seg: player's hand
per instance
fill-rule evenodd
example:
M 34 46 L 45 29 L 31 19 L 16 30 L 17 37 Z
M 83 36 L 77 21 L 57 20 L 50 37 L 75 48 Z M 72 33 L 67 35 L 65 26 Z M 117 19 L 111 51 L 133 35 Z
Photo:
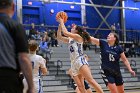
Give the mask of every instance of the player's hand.
M 60 17 L 57 19 L 57 22 L 62 23 L 64 23 L 63 19 Z
M 131 70 L 129 71 L 133 76 L 137 76 L 136 75 L 135 71 Z

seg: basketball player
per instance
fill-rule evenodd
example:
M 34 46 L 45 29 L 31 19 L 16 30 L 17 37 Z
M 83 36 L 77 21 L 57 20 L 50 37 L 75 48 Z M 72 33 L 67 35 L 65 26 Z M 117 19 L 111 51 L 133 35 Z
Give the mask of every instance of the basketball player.
M 119 39 L 117 34 L 112 32 L 108 35 L 107 40 L 108 41 L 98 39 L 93 37 L 91 37 L 91 42 L 99 46 L 100 46 L 101 56 L 101 62 L 102 60 L 101 69 L 102 69 L 101 72 L 103 79 L 105 83 L 109 89 L 111 93 L 124 93 L 124 88 L 123 81 L 120 69 L 119 60 L 121 59 L 128 69 L 130 73 L 134 76 L 135 76 L 135 72 L 132 69 L 125 55 L 123 50 L 119 45 Z
M 45 64 L 46 62 L 46 60 L 41 56 L 36 54 L 36 51 L 38 47 L 37 42 L 34 40 L 30 40 L 29 43 L 29 57 L 32 63 L 32 67 L 33 71 L 32 70 L 34 84 L 35 88 L 35 93 L 43 93 L 41 81 L 40 72 L 44 75 L 48 74 L 47 73 L 47 69 Z M 28 88 L 26 84 L 27 84 L 25 80 L 23 80 L 24 85 L 24 89 L 23 93 L 26 93 L 26 91 Z
M 71 32 L 68 32 L 65 26 L 62 18 L 58 18 L 57 20 L 60 24 L 58 28 L 57 34 L 57 38 L 62 41 L 69 44 L 69 48 L 71 63 L 71 67 L 74 80 L 78 87 L 81 93 L 86 93 L 85 87 L 84 84 L 84 77 L 88 82 L 88 83 L 93 86 L 95 90 L 99 93 L 103 93 L 103 91 L 101 87 L 93 78 L 91 74 L 91 72 L 89 68 L 88 63 L 84 57 L 83 52 L 83 42 L 85 41 L 89 41 L 90 39 L 89 34 L 86 32 L 80 27 L 75 25 L 71 30 Z M 61 32 L 62 30 L 63 34 L 67 37 L 62 36 Z

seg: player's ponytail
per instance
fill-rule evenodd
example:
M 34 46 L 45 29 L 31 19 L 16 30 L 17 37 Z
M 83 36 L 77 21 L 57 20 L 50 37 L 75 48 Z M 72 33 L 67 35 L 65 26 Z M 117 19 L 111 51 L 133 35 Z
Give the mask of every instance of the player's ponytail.
M 77 30 L 79 35 L 82 37 L 84 42 L 90 42 L 90 36 L 88 32 L 84 31 L 84 29 L 82 27 L 78 26 L 76 26 L 76 30 Z

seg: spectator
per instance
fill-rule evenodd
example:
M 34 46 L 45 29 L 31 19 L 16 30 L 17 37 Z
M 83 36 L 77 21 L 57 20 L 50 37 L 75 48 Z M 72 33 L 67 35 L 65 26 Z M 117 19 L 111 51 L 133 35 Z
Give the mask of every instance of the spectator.
M 121 46 L 127 58 L 129 56 L 128 51 L 126 49 L 125 44 L 121 44 L 123 45 Z
M 52 51 L 50 50 L 48 46 L 48 42 L 46 42 L 46 37 L 43 37 L 41 42 L 40 43 L 39 48 L 40 46 L 39 53 L 40 54 L 47 60 L 48 60 L 48 58 L 47 54 L 49 54 L 50 55 Z
M 33 22 L 31 25 L 31 28 L 29 32 L 29 39 L 33 39 L 34 35 L 38 34 L 37 33 L 36 29 L 35 28 L 35 24 Z
M 51 47 L 57 46 L 56 47 L 58 46 L 57 36 L 56 38 L 57 35 L 57 32 L 54 30 L 55 31 L 51 30 L 48 34 L 48 36 L 52 39 L 50 41 Z
M 136 57 L 136 52 L 134 43 L 129 49 L 128 54 L 129 52 L 129 56 L 134 57 L 132 56 Z

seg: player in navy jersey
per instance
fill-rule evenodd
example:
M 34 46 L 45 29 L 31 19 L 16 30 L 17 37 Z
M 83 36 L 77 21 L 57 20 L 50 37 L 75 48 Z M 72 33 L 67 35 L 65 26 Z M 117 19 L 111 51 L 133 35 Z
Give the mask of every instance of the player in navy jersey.
M 99 46 L 100 46 L 101 58 L 102 63 L 101 66 L 101 74 L 104 81 L 107 86 L 111 92 L 112 93 L 124 93 L 124 90 L 123 81 L 120 69 L 119 60 L 121 59 L 128 69 L 130 73 L 134 76 L 135 76 L 135 72 L 132 69 L 125 55 L 123 50 L 120 46 L 119 43 L 119 39 L 117 34 L 112 32 L 108 35 L 107 40 L 102 40 L 92 37 L 91 38 L 91 42 Z
M 72 73 L 74 80 L 78 87 L 81 93 L 86 93 L 85 87 L 84 84 L 84 77 L 92 87 L 94 87 L 95 90 L 99 93 L 103 93 L 103 91 L 101 87 L 93 78 L 91 74 L 91 72 L 89 68 L 87 60 L 84 58 L 83 51 L 83 42 L 91 40 L 90 39 L 89 34 L 82 29 L 81 27 L 74 25 L 72 29 L 71 28 L 71 32 L 68 32 L 66 28 L 62 19 L 60 18 L 57 20 L 60 24 L 58 28 L 57 34 L 57 38 L 62 41 L 69 44 L 69 48 L 71 64 Z M 61 32 L 62 30 L 63 34 L 67 37 L 62 36 Z

